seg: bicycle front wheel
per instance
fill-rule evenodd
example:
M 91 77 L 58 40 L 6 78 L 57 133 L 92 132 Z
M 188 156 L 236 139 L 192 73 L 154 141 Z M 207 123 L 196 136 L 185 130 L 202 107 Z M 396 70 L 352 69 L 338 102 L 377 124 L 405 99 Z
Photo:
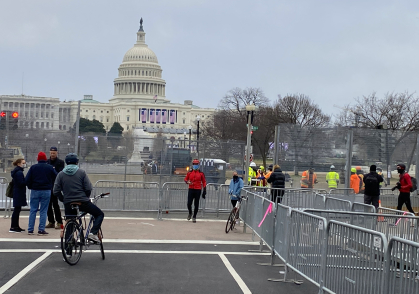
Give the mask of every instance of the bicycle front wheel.
M 83 240 L 82 231 L 78 223 L 74 220 L 69 220 L 66 224 L 64 228 L 63 235 L 61 238 L 61 244 L 62 254 L 64 259 L 68 264 L 73 265 L 77 264 L 81 257 L 82 252 Z
M 227 220 L 225 231 L 227 233 L 234 228 L 235 222 L 235 208 L 233 208 L 229 215 L 228 219 Z
M 103 234 L 101 228 L 98 233 L 98 237 L 100 240 L 100 247 L 101 255 L 103 260 L 105 259 L 105 255 L 103 245 Z

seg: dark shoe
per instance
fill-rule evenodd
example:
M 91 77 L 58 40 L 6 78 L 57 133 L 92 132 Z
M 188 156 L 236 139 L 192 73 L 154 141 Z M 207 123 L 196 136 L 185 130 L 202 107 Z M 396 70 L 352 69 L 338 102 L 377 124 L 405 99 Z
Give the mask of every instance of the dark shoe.
M 45 236 L 49 234 L 50 233 L 48 233 L 45 231 L 38 231 L 38 236 Z
M 187 220 L 189 221 L 191 219 L 192 215 L 193 214 L 188 214 Z
M 9 231 L 9 233 L 19 233 L 22 231 L 18 228 L 10 228 Z
M 21 232 L 25 232 L 25 229 L 23 229 L 19 227 L 19 229 Z
M 196 218 L 193 218 L 192 221 L 194 223 L 196 223 Z
M 28 231 L 28 235 L 34 235 L 34 232 L 32 231 Z
M 55 223 L 53 223 L 49 222 L 45 227 L 46 228 L 54 228 L 55 227 Z
M 61 223 L 57 223 L 55 227 L 55 229 L 61 229 L 61 226 L 64 224 Z

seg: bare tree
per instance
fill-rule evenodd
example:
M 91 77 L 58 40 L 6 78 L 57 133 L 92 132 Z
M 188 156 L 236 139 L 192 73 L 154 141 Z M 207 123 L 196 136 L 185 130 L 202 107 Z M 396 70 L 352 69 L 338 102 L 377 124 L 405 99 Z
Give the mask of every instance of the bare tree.
M 249 104 L 253 104 L 256 106 L 260 106 L 265 105 L 269 103 L 269 99 L 264 95 L 263 91 L 259 88 L 247 88 L 243 90 L 239 88 L 234 88 L 227 93 L 219 103 L 218 107 L 223 110 L 235 112 L 242 116 L 246 114 L 245 106 Z

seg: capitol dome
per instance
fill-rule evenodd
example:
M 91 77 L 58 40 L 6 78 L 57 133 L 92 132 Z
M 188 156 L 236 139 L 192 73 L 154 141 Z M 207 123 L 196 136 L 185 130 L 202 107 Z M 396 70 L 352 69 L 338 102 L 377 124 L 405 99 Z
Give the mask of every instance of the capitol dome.
M 160 66 L 156 55 L 148 46 L 145 42 L 145 37 L 146 33 L 144 31 L 141 18 L 140 27 L 137 33 L 137 41 L 132 48 L 127 51 L 124 56 L 121 64 L 118 69 L 118 76 L 114 81 L 114 95 L 111 101 L 122 101 L 153 102 L 163 103 L 167 102 L 165 95 L 165 90 L 166 83 L 162 76 L 162 70 Z
M 148 47 L 146 44 L 140 44 L 142 43 L 138 44 L 135 44 L 134 47 L 127 51 L 125 55 L 124 54 L 123 62 L 130 62 L 134 61 L 149 62 L 158 63 L 157 57 L 155 53 L 150 49 Z

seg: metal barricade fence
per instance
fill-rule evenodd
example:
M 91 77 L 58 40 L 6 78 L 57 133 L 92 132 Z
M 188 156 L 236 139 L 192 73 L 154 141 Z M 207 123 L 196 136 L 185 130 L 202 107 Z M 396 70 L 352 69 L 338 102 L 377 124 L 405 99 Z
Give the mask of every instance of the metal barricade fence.
M 369 213 L 338 211 L 322 210 L 315 210 L 307 209 L 305 212 L 323 217 L 329 221 L 334 220 L 364 228 L 382 233 L 389 239 L 394 236 L 409 240 L 416 242 L 418 241 L 418 227 L 416 224 L 419 220 L 419 218 L 406 215 L 397 215 Z
M 326 197 L 325 204 L 325 208 L 326 210 L 343 211 L 351 211 L 352 202 L 351 204 L 351 202 L 347 200 L 343 200 L 331 197 Z
M 157 211 L 159 217 L 161 209 L 160 191 L 158 183 L 150 182 L 124 181 L 104 181 L 100 180 L 95 183 L 94 188 L 94 193 L 97 194 L 108 192 L 110 193 L 110 197 L 103 199 L 97 203 L 100 208 L 104 210 L 113 210 L 136 211 Z
M 162 204 L 163 202 L 162 211 L 187 211 L 188 189 L 188 185 L 183 182 L 167 182 L 162 185 Z M 203 214 L 203 201 L 200 200 L 199 205 L 199 209 Z
M 286 261 L 288 266 L 295 271 L 318 286 L 320 286 L 322 261 L 323 256 L 325 259 L 324 249 L 326 234 L 326 219 L 318 216 L 295 210 L 291 210 L 290 226 L 290 230 L 288 254 Z
M 386 294 L 415 294 L 419 293 L 419 283 L 418 279 L 419 267 L 419 243 L 414 242 L 395 237 L 390 240 L 387 252 L 387 267 L 386 265 L 387 273 L 386 283 L 385 286 Z
M 337 194 L 335 195 L 354 195 L 355 193 L 355 192 L 353 188 L 338 188 L 334 189 L 330 189 L 329 194 L 331 197 L 335 197 L 331 195 Z
M 201 198 L 200 203 L 202 202 L 203 203 L 202 207 L 204 207 L 204 210 L 214 212 L 218 211 L 219 195 L 219 184 L 217 184 L 211 183 L 206 185 L 206 199 L 202 199 Z
M 376 210 L 374 206 L 372 205 L 362 203 L 354 202 L 352 204 L 351 211 L 359 212 L 374 213 L 376 212 Z
M 315 206 L 316 192 L 312 190 L 288 190 L 290 191 L 286 191 L 285 195 L 283 197 L 281 204 L 292 207 L 293 209 L 297 209 L 314 208 Z
M 346 294 L 361 293 L 380 294 L 385 292 L 384 284 L 385 276 L 384 272 L 385 266 L 385 255 L 387 251 L 387 240 L 384 234 L 355 226 L 334 221 L 329 221 L 327 227 L 328 236 L 327 241 L 326 267 L 323 268 L 324 286 L 326 290 L 332 293 Z
M 377 212 L 383 214 L 389 214 L 401 216 L 401 215 L 414 216 L 416 216 L 412 213 L 403 211 L 389 208 L 383 207 L 379 207 Z
M 282 260 L 287 263 L 289 238 L 291 212 L 291 208 L 278 203 L 276 212 L 275 231 L 275 236 L 273 245 L 274 249 L 274 253 Z
M 10 217 L 11 213 L 11 210 L 13 199 L 6 196 L 6 190 L 8 185 L 8 181 L 7 178 L 1 177 L 0 178 L 0 190 L 1 208 L 4 208 L 5 211 L 4 218 Z
M 218 195 L 217 215 L 218 218 L 218 216 L 220 211 L 227 212 L 227 211 L 231 211 L 232 207 L 230 195 L 228 193 L 229 189 L 229 185 L 223 184 L 219 186 Z M 243 190 L 241 194 L 243 195 Z

